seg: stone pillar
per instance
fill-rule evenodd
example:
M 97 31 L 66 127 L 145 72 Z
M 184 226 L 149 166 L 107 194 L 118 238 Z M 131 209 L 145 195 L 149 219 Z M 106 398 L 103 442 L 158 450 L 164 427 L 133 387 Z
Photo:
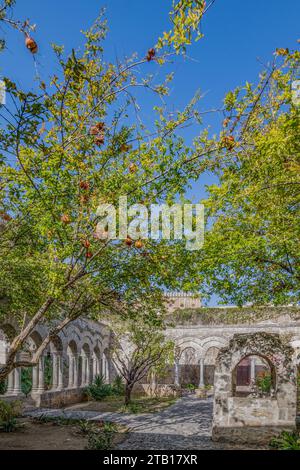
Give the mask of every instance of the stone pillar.
M 93 379 L 93 361 L 92 357 L 89 356 L 87 359 L 87 384 L 90 385 L 92 383 Z
M 77 388 L 78 386 L 78 356 L 76 355 L 71 355 L 73 356 L 69 356 L 69 379 L 68 388 Z
M 7 390 L 5 394 L 7 396 L 20 396 L 22 395 L 21 382 L 21 368 L 17 368 L 13 370 L 12 370 L 8 376 Z
M 174 382 L 175 386 L 180 386 L 179 367 L 179 360 L 177 359 L 175 359 L 174 368 Z
M 92 358 L 92 382 L 94 382 L 96 376 L 99 375 L 98 372 L 98 358 L 95 354 Z
M 22 395 L 21 380 L 21 368 L 16 368 L 14 371 L 14 395 L 18 396 Z
M 56 390 L 58 386 L 58 365 L 59 367 L 58 361 L 59 357 L 57 353 L 53 353 L 52 356 L 52 383 L 51 390 Z
M 57 390 L 62 390 L 63 388 L 63 359 L 62 355 L 59 354 L 57 357 L 58 369 L 58 379 Z
M 200 388 L 205 386 L 204 381 L 204 358 L 201 358 L 199 364 L 199 370 L 200 374 L 199 387 Z
M 81 386 L 86 386 L 87 384 L 87 357 L 84 355 L 80 357 L 82 357 L 82 362 L 81 360 L 82 365 L 81 370 Z
M 78 355 L 74 355 L 73 360 L 73 388 L 78 388 Z
M 36 391 L 38 388 L 38 370 L 37 366 L 34 366 L 32 370 L 32 393 L 36 392 Z
M 103 369 L 104 371 L 103 364 L 103 356 L 101 356 L 99 360 L 99 375 L 103 377 L 104 377 L 104 374 Z
M 33 368 L 32 387 L 32 394 L 40 394 L 44 392 L 44 360 L 42 356 L 39 360 L 38 365 Z
M 7 386 L 6 395 L 10 396 L 11 395 L 13 394 L 14 388 L 14 370 L 9 373 L 7 381 Z
M 104 353 L 103 358 L 103 360 L 102 364 L 103 368 L 103 371 L 102 371 L 105 383 L 109 383 L 109 374 L 108 361 L 106 356 Z
M 68 358 L 69 365 L 68 370 L 68 388 L 73 388 L 74 380 L 74 356 L 69 355 Z

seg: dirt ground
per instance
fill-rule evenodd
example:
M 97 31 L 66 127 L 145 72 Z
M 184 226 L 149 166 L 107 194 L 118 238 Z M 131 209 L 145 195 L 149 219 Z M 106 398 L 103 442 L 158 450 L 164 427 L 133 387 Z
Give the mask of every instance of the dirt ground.
M 59 425 L 52 423 L 38 423 L 31 419 L 27 418 L 18 420 L 21 424 L 25 424 L 21 428 L 14 432 L 8 433 L 0 432 L 0 450 L 84 450 L 87 445 L 87 437 L 79 432 L 77 425 Z M 122 442 L 125 438 L 125 434 L 117 434 L 114 440 L 115 444 Z
M 85 448 L 86 444 L 86 440 L 85 436 L 79 434 L 76 426 L 69 425 L 67 426 L 58 426 L 51 423 L 42 423 L 44 424 L 35 423 L 28 419 L 23 419 L 19 421 L 25 426 L 13 433 L 0 433 L 0 450 L 71 450 L 76 449 L 81 450 Z

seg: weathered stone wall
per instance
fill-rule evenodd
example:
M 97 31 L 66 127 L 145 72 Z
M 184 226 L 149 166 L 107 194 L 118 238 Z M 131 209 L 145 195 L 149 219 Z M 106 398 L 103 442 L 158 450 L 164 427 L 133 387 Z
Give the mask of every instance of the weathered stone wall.
M 79 388 L 75 389 L 67 389 L 59 391 L 54 391 L 46 392 L 40 395 L 38 406 L 44 408 L 60 408 L 78 403 L 87 400 L 86 396 L 85 396 L 83 388 Z
M 287 343 L 285 338 L 277 334 L 271 334 L 262 332 L 235 335 L 230 341 L 228 347 L 221 349 L 217 358 L 216 364 L 214 388 L 215 395 L 214 399 L 213 440 L 240 440 L 244 442 L 268 442 L 271 436 L 284 430 L 295 430 L 296 420 L 297 390 L 296 378 L 297 374 L 293 348 Z M 271 364 L 273 384 L 274 389 L 269 397 L 260 398 L 251 396 L 243 397 L 235 397 L 234 373 L 239 362 L 244 358 L 251 355 L 258 355 L 265 359 Z

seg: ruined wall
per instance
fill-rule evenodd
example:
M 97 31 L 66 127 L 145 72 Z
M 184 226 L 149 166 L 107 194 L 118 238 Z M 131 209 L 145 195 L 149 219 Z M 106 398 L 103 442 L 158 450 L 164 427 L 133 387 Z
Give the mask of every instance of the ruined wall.
M 277 334 L 271 334 L 263 332 L 235 335 L 230 341 L 228 347 L 221 349 L 216 362 L 214 389 L 215 394 L 214 398 L 213 439 L 220 441 L 261 442 L 269 442 L 271 437 L 279 433 L 283 430 L 294 430 L 296 423 L 297 390 L 296 379 L 296 365 L 294 359 L 294 349 L 286 342 L 286 338 Z M 269 396 L 259 397 L 251 395 L 244 397 L 235 396 L 235 387 L 234 374 L 239 361 L 251 355 L 257 355 L 268 361 L 271 366 L 273 388 Z

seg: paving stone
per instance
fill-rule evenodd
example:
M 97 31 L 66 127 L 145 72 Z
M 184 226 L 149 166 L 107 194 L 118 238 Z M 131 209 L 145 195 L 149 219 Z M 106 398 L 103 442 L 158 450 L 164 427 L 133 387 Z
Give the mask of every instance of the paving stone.
M 69 409 L 61 410 L 39 409 L 26 413 L 32 416 L 39 416 L 43 415 L 47 416 L 73 418 L 80 419 L 110 421 L 126 425 L 129 429 L 128 437 L 122 443 L 118 445 L 117 449 L 136 450 L 140 449 L 151 450 L 172 450 L 225 449 L 251 449 L 256 447 L 216 443 L 212 442 L 211 437 L 212 409 L 212 398 L 206 399 L 200 399 L 194 396 L 188 396 L 180 399 L 173 405 L 162 411 L 157 413 L 133 415 L 134 414 L 110 413 L 100 413 L 92 411 L 76 410 Z

